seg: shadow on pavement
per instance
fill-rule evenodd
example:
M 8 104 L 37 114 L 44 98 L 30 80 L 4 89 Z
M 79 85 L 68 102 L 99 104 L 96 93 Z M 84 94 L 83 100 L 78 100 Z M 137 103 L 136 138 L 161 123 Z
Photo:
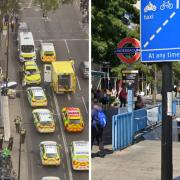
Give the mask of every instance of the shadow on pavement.
M 113 150 L 108 149 L 104 149 L 103 153 L 99 151 L 95 153 L 91 153 L 91 158 L 100 157 L 100 158 L 104 158 L 105 156 L 113 153 Z

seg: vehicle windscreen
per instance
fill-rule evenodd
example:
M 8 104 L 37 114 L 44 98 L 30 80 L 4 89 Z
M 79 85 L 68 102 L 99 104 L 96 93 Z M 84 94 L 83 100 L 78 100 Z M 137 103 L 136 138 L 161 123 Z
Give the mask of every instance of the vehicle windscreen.
M 54 52 L 52 51 L 48 51 L 44 52 L 44 55 L 47 56 L 53 56 L 54 54 Z
M 80 119 L 70 119 L 69 124 L 80 124 Z
M 32 45 L 22 45 L 21 47 L 21 51 L 24 53 L 33 53 L 34 51 L 34 46 Z
M 58 82 L 59 88 L 67 89 L 71 88 L 71 76 L 69 75 L 59 75 L 58 78 Z
M 29 75 L 33 75 L 39 73 L 39 71 L 35 68 L 33 69 L 26 69 L 26 74 Z
M 38 100 L 43 100 L 45 98 L 42 96 L 35 96 L 35 99 Z

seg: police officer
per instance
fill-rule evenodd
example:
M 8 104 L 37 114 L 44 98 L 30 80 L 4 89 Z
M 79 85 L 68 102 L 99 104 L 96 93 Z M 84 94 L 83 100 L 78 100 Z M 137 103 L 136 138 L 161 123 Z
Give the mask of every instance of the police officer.
M 21 117 L 17 116 L 14 120 L 16 129 L 16 133 L 19 133 L 20 129 L 20 126 L 22 121 Z
M 26 133 L 26 129 L 22 127 L 20 131 L 21 141 L 22 144 L 24 144 L 25 140 Z

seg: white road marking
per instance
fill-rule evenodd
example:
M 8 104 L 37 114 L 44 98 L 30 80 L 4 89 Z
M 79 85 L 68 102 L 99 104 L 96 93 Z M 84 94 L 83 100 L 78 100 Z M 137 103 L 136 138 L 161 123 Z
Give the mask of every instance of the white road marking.
M 144 47 L 147 47 L 149 44 L 149 42 L 146 42 L 144 45 Z
M 46 41 L 51 41 L 49 42 L 53 41 L 51 42 L 62 41 L 89 41 L 89 39 L 63 39 L 59 38 L 61 39 L 46 39 Z M 34 40 L 37 41 L 44 41 L 41 39 L 36 39 L 38 40 Z M 39 32 L 41 32 L 40 30 Z
M 71 97 L 69 93 L 67 93 L 67 97 L 69 101 L 71 101 Z
M 64 174 L 64 179 L 67 179 L 67 177 L 65 173 Z
M 64 131 L 63 126 L 61 119 L 60 113 L 59 108 L 60 110 L 58 103 L 57 98 L 54 92 L 53 91 L 53 96 L 54 100 L 57 113 L 60 125 L 61 132 L 64 145 L 63 148 L 64 146 L 66 158 L 68 170 L 69 176 L 69 180 L 73 180 L 73 178 L 71 170 L 71 165 L 69 156 L 68 147 Z
M 150 41 L 151 41 L 155 38 L 155 34 L 154 34 L 150 37 Z
M 176 0 L 176 9 L 179 9 L 179 0 Z
M 81 92 L 81 88 L 80 83 L 77 75 L 76 77 L 79 89 Z
M 170 16 L 170 19 L 172 19 L 175 15 L 177 13 L 173 12 Z
M 68 53 L 69 55 L 70 53 L 70 52 L 67 42 L 67 40 L 64 40 L 65 42 Z
M 58 133 L 58 140 L 60 140 L 60 137 Z
M 170 21 L 168 20 L 167 20 L 163 22 L 163 26 L 168 25 L 166 24 Z
M 86 112 L 87 114 L 88 112 L 88 111 L 85 101 L 84 97 L 82 95 L 82 99 Z
M 156 31 L 157 35 L 162 29 L 160 26 Z

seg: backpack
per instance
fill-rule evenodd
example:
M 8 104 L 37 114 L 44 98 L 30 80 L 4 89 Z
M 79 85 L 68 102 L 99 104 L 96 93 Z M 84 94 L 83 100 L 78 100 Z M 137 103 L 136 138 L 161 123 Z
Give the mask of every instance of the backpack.
M 98 123 L 100 127 L 100 128 L 104 128 L 105 127 L 107 123 L 106 116 L 103 111 L 99 111 L 98 114 Z

